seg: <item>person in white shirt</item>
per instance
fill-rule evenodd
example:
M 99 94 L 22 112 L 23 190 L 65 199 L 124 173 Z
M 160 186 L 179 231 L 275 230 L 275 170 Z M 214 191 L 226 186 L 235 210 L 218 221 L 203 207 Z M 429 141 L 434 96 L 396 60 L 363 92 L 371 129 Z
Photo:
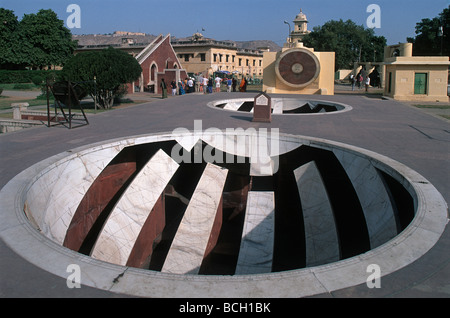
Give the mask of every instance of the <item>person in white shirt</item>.
M 216 77 L 215 79 L 216 87 L 216 92 L 220 92 L 220 86 L 222 79 L 220 77 Z
M 194 91 L 194 83 L 192 79 L 193 78 L 189 78 L 187 84 L 189 88 L 189 93 L 195 92 Z
M 368 75 L 365 80 L 365 90 L 367 93 L 369 88 L 370 82 L 370 78 Z
M 203 77 L 203 93 L 206 94 L 207 94 L 208 79 L 207 77 Z

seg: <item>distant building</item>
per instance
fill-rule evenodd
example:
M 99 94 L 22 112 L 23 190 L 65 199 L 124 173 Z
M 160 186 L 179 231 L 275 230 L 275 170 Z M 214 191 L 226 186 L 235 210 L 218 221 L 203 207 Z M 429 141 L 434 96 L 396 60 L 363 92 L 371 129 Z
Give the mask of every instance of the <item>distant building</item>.
M 162 77 L 169 88 L 172 79 L 177 83 L 187 77 L 186 70 L 182 69 L 181 64 L 170 42 L 170 33 L 164 37 L 161 35 L 148 45 L 138 54 L 135 57 L 141 66 L 142 72 L 139 80 L 128 85 L 128 93 L 150 91 L 148 92 L 160 93 L 161 91 L 160 85 Z
M 170 34 L 163 36 L 164 35 L 155 36 L 138 33 L 134 33 L 118 31 L 111 35 L 96 35 L 74 36 L 74 39 L 79 41 L 75 54 L 82 52 L 100 50 L 111 47 L 124 51 L 135 57 L 140 64 L 142 69 L 141 77 L 136 81 L 128 84 L 128 93 L 149 91 L 147 92 L 161 93 L 159 85 L 163 77 L 168 86 L 172 80 L 178 81 L 187 77 L 187 73 L 183 68 L 171 44 L 171 39 Z
M 115 31 L 113 34 L 113 36 L 119 36 L 134 35 L 143 36 L 147 35 L 145 33 L 137 32 L 118 31 Z
M 194 35 L 185 39 L 174 39 L 169 37 L 171 48 L 170 50 L 158 50 L 155 54 L 161 52 L 170 54 L 170 61 L 176 62 L 177 68 L 185 70 L 187 75 L 192 75 L 201 73 L 205 75 L 211 75 L 215 72 L 222 72 L 230 74 L 243 75 L 249 77 L 262 79 L 263 75 L 263 51 L 267 51 L 267 48 L 255 50 L 238 48 L 234 42 L 230 41 L 219 41 L 205 37 L 200 33 L 195 33 Z M 157 37 L 148 34 L 134 33 L 122 31 L 117 31 L 111 35 L 74 35 L 73 39 L 79 41 L 75 54 L 85 51 L 100 50 L 109 47 L 113 47 L 124 51 L 135 57 L 142 56 L 142 51 L 146 51 L 148 46 L 152 47 L 158 43 L 161 36 Z M 140 91 L 150 89 L 152 92 L 155 87 L 151 76 L 148 82 L 146 75 L 147 70 L 143 70 L 144 77 L 140 83 L 135 83 Z M 158 72 L 162 72 L 162 66 L 159 66 Z M 172 56 L 173 50 L 176 56 Z
M 311 48 L 305 47 L 302 42 L 304 35 L 308 34 L 306 17 L 301 10 L 294 20 L 295 28 L 290 34 L 281 52 L 264 52 L 264 68 L 263 91 L 268 93 L 291 94 L 309 94 L 334 95 L 334 82 L 335 52 L 318 52 Z
M 448 56 L 412 56 L 412 43 L 405 43 L 386 47 L 385 50 L 385 84 L 384 95 L 391 97 L 397 100 L 432 101 L 448 102 L 449 98 L 447 94 L 448 79 L 450 62 Z
M 200 33 L 195 33 L 193 36 L 183 40 L 176 40 L 172 41 L 173 47 L 187 72 L 193 74 L 203 73 L 205 75 L 220 71 L 232 73 L 237 73 L 256 78 L 262 78 L 263 74 L 263 53 L 258 50 L 239 49 L 236 44 L 230 41 L 219 41 L 205 37 Z
M 106 34 L 108 35 L 101 34 L 79 35 L 73 35 L 73 40 L 77 41 L 78 45 L 73 54 L 77 54 L 81 52 L 90 51 L 101 50 L 110 47 L 116 48 L 126 52 L 134 56 L 140 53 L 144 48 L 155 40 L 156 36 L 147 34 L 143 35 L 120 35 L 116 34 Z

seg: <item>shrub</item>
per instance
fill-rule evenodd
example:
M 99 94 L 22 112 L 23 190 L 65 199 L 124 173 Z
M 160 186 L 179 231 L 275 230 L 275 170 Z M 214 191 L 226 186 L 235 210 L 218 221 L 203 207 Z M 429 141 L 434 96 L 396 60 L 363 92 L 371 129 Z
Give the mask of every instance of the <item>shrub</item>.
M 0 70 L 0 84 L 21 83 L 32 83 L 35 76 L 40 77 L 42 81 L 47 78 L 52 78 L 57 77 L 62 71 L 48 70 Z
M 32 84 L 26 83 L 19 83 L 14 85 L 13 89 L 24 90 L 28 90 L 32 88 Z
M 42 77 L 38 75 L 34 75 L 32 78 L 33 85 L 34 83 L 36 86 L 40 86 L 42 84 L 43 80 L 43 78 Z

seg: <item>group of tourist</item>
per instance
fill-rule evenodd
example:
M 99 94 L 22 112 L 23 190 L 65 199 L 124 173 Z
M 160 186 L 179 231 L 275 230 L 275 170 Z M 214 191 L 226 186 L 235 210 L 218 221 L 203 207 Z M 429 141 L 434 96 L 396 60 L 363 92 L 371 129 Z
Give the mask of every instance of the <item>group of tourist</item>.
M 215 92 L 220 92 L 222 83 L 226 84 L 227 92 L 236 92 L 238 81 L 235 77 L 223 79 L 217 76 L 215 78 L 211 77 L 204 77 L 200 74 L 196 79 L 192 78 L 187 78 L 183 81 L 184 80 L 180 80 L 177 84 L 174 79 L 171 81 L 170 86 L 172 96 L 179 95 L 183 95 L 196 92 L 202 92 L 205 94 L 209 94 Z M 239 84 L 239 92 L 246 92 L 248 82 L 244 75 Z M 162 98 L 167 98 L 167 85 L 163 78 L 161 81 L 160 86 L 162 90 Z
M 355 86 L 359 89 L 363 88 L 364 85 L 365 89 L 367 93 L 370 86 L 376 87 L 380 87 L 381 82 L 379 74 L 377 70 L 375 70 L 369 75 L 362 76 L 364 74 L 360 71 L 356 76 L 353 74 L 350 75 L 349 80 L 351 84 L 352 88 L 352 92 L 355 88 Z

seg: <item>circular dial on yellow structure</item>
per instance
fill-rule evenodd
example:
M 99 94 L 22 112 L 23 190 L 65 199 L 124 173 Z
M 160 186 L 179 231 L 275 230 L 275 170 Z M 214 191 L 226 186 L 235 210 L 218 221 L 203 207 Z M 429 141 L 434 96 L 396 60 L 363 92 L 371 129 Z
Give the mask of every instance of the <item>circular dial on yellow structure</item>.
M 276 61 L 275 70 L 277 77 L 285 84 L 291 87 L 298 88 L 302 88 L 307 86 L 313 82 L 318 76 L 320 72 L 320 63 L 317 57 L 310 51 L 306 49 L 298 48 L 288 50 L 282 53 Z

